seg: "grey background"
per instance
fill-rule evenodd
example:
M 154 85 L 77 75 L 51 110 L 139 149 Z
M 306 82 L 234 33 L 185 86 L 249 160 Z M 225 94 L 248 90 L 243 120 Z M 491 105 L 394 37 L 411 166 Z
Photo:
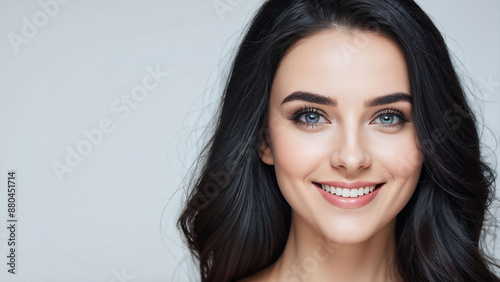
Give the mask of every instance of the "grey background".
M 230 60 L 242 31 L 261 1 L 223 0 L 209 1 L 111 0 L 103 1 L 53 0 L 29 1 L 1 0 L 0 8 L 0 182 L 7 183 L 7 170 L 16 169 L 18 185 L 17 202 L 18 231 L 17 275 L 7 274 L 7 195 L 5 183 L 0 191 L 0 281 L 177 281 L 196 280 L 197 274 L 174 226 L 183 192 L 179 190 L 203 140 L 203 131 L 214 124 L 212 116 Z M 473 103 L 489 128 L 482 131 L 483 140 L 498 156 L 499 150 L 492 136 L 500 137 L 500 0 L 467 1 L 463 0 L 420 0 L 421 7 L 429 13 L 444 34 L 467 85 L 477 98 Z M 55 162 L 66 165 L 68 147 L 76 151 L 78 144 L 90 144 L 82 131 L 96 130 L 103 119 L 112 123 L 114 130 L 86 150 L 87 155 L 59 179 L 52 167 Z M 148 67 L 170 73 L 131 106 L 129 116 L 111 107 L 126 106 L 120 99 L 139 89 L 148 73 Z M 25 20 L 35 25 L 35 29 L 24 29 Z M 488 245 L 492 252 L 497 242 L 490 238 Z M 46 10 L 43 3 L 57 3 Z M 496 162 L 496 157 L 490 154 L 489 160 Z

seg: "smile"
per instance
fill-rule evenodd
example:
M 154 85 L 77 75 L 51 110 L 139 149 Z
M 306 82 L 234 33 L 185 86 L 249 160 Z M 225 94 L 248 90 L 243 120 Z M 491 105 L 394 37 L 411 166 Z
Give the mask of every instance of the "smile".
M 385 183 L 367 182 L 355 182 L 353 183 L 341 182 L 316 183 L 312 183 L 316 186 L 323 198 L 333 205 L 342 208 L 348 209 L 359 208 L 368 204 L 375 198 Z
M 325 184 L 319 184 L 321 185 L 321 189 L 333 195 L 342 196 L 340 197 L 349 198 L 354 198 L 356 197 L 365 195 L 370 193 L 374 191 L 377 185 L 373 185 L 364 187 L 356 188 L 347 188 L 330 186 Z

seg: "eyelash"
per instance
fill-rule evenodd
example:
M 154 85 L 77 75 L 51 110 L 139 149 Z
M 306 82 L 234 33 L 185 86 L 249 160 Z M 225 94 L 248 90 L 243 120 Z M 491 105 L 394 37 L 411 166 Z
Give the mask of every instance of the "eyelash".
M 318 127 L 319 123 L 314 123 L 314 124 L 303 122 L 300 118 L 303 114 L 310 113 L 318 114 L 322 117 L 326 119 L 327 114 L 317 108 L 309 106 L 304 106 L 304 107 L 298 110 L 292 114 L 289 118 L 289 119 L 293 121 L 299 126 L 304 126 L 312 128 Z
M 395 108 L 390 107 L 377 112 L 375 118 L 373 118 L 371 123 L 375 120 L 379 118 L 383 115 L 386 114 L 390 114 L 395 116 L 400 120 L 398 123 L 394 124 L 378 124 L 378 125 L 389 129 L 401 127 L 406 123 L 410 121 L 403 112 Z
M 374 118 L 371 120 L 370 125 L 375 120 L 379 118 L 385 114 L 390 114 L 396 116 L 399 120 L 399 122 L 395 124 L 378 124 L 378 125 L 389 129 L 401 127 L 406 123 L 410 121 L 402 111 L 395 108 L 390 107 L 382 110 L 376 113 Z M 319 126 L 319 123 L 314 123 L 314 124 L 303 122 L 300 118 L 303 114 L 310 113 L 318 114 L 324 118 L 328 120 L 326 117 L 327 116 L 324 112 L 317 108 L 309 106 L 305 106 L 298 110 L 291 115 L 289 119 L 295 122 L 299 126 L 304 126 L 312 128 Z

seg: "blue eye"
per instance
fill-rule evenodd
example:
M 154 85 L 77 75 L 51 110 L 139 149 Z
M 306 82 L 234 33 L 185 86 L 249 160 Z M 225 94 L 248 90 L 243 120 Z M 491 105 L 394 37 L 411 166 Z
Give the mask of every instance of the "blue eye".
M 313 128 L 329 122 L 322 111 L 316 108 L 312 107 L 306 107 L 301 109 L 300 109 L 291 115 L 289 119 L 295 122 L 299 126 L 304 126 L 307 128 Z
M 378 123 L 386 125 L 395 124 L 399 123 L 401 120 L 397 115 L 389 113 L 385 113 L 378 116 L 375 120 L 379 120 L 379 122 Z
M 300 116 L 300 120 L 306 123 L 313 124 L 319 123 L 323 117 L 320 114 L 312 112 L 308 112 L 310 113 L 305 113 Z
M 409 122 L 409 120 L 401 111 L 397 110 L 390 109 L 386 109 L 381 112 L 379 112 L 377 116 L 373 119 L 372 124 L 378 124 L 381 126 L 390 128 L 393 127 L 401 127 L 407 122 Z

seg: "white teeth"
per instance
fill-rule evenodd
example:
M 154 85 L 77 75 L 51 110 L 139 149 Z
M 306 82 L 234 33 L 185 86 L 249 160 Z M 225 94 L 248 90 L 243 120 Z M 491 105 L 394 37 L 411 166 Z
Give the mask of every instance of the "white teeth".
M 349 189 L 345 188 L 342 190 L 342 197 L 348 197 L 350 196 L 350 192 Z
M 350 197 L 357 197 L 358 195 L 358 190 L 356 189 L 350 189 Z
M 374 191 L 375 189 L 375 185 L 371 186 L 364 187 L 358 188 L 353 188 L 349 189 L 347 188 L 335 187 L 322 184 L 321 187 L 323 190 L 334 195 L 335 195 L 348 198 L 349 197 L 356 197 L 365 195 L 370 193 Z

